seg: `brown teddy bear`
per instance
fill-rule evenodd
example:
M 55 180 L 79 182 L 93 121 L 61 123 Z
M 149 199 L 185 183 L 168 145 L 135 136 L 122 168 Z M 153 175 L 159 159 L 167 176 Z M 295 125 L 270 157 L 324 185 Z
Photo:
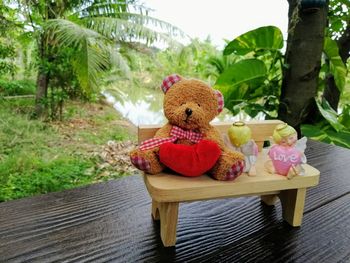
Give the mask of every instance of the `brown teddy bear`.
M 130 154 L 131 162 L 139 169 L 150 174 L 157 174 L 164 170 L 166 167 L 184 176 L 199 176 L 205 173 L 209 173 L 215 178 L 219 180 L 232 180 L 241 174 L 244 168 L 244 157 L 241 153 L 232 151 L 226 147 L 218 130 L 210 125 L 210 121 L 214 119 L 223 109 L 223 95 L 218 91 L 213 89 L 203 82 L 195 79 L 185 79 L 178 75 L 174 74 L 164 79 L 161 88 L 165 94 L 164 101 L 164 113 L 169 122 L 156 132 L 154 138 L 147 140 L 140 145 L 138 149 L 133 150 Z

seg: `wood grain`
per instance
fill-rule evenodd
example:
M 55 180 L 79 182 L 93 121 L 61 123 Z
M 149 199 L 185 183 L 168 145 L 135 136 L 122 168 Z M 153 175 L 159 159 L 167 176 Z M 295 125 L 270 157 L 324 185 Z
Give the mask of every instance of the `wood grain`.
M 160 226 L 160 233 L 163 244 L 167 247 L 172 246 L 174 246 L 176 242 L 176 231 L 178 219 L 178 211 L 179 203 L 175 202 L 170 203 L 164 202 L 160 203 L 159 202 Z
M 289 223 L 292 226 L 301 226 L 304 209 L 306 193 L 306 188 L 298 188 L 300 189 L 285 190 L 280 192 L 279 194 L 279 198 L 281 202 L 282 208 L 282 215 L 285 221 Z
M 307 192 L 307 200 L 305 210 L 312 210 L 324 205 L 342 196 L 350 193 L 350 150 L 342 147 L 338 147 L 320 142 L 309 141 L 305 152 L 308 160 L 308 163 L 318 169 L 321 173 L 320 182 L 316 187 L 310 188 Z
M 244 197 L 232 199 L 221 199 L 180 204 L 177 230 L 177 243 L 175 248 L 164 248 L 159 237 L 159 222 L 154 222 L 151 216 L 151 200 L 144 185 L 142 177 L 138 175 L 72 190 L 13 201 L 0 203 L 0 262 L 349 262 L 350 254 L 349 248 L 350 238 L 350 182 L 349 178 L 350 164 L 350 150 L 315 142 L 309 142 L 306 155 L 310 164 L 321 171 L 320 185 L 308 190 L 302 227 L 292 228 L 282 220 L 280 201 L 275 207 L 262 206 L 258 197 Z

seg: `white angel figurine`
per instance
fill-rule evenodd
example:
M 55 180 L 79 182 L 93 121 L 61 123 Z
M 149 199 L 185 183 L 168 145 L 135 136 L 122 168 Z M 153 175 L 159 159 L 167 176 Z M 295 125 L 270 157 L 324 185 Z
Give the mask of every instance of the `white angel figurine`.
M 249 176 L 256 176 L 256 169 L 255 164 L 257 160 L 258 152 L 258 147 L 254 141 L 251 137 L 251 130 L 244 122 L 238 121 L 239 122 L 234 122 L 232 126 L 228 130 L 228 134 L 224 136 L 224 139 L 229 148 L 233 149 L 232 150 L 241 152 L 245 157 L 245 165 L 244 172 L 247 172 Z
M 271 160 L 266 163 L 265 166 L 267 168 L 268 172 L 283 175 L 290 179 L 298 175 L 304 175 L 304 170 L 301 164 L 305 164 L 307 160 L 304 153 L 306 146 L 307 139 L 308 138 L 304 137 L 298 140 L 297 137 L 297 133 L 295 129 L 287 124 L 283 123 L 276 126 L 272 137 L 274 142 L 273 146 L 269 150 L 268 155 Z

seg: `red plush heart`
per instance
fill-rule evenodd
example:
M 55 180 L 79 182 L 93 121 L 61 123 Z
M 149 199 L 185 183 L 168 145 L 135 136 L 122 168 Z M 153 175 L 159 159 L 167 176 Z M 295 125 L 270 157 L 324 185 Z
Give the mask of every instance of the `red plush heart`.
M 182 175 L 193 177 L 195 176 L 199 176 L 203 174 L 212 168 L 220 156 L 221 155 L 221 151 L 218 145 L 214 142 L 206 140 L 202 140 L 198 143 L 190 146 L 186 145 L 170 143 L 161 144 L 159 153 L 160 161 L 165 165 L 174 171 Z

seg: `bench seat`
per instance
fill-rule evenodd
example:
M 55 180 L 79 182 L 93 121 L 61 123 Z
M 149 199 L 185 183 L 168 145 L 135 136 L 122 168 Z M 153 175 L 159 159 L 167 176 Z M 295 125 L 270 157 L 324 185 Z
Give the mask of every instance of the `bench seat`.
M 259 154 L 256 166 L 257 172 L 257 176 L 248 176 L 247 173 L 244 173 L 233 181 L 219 181 L 214 179 L 207 175 L 203 175 L 199 177 L 184 177 L 179 175 L 168 173 L 163 173 L 155 175 L 150 175 L 144 174 L 144 179 L 147 189 L 154 201 L 161 202 L 182 202 L 232 197 L 258 195 L 274 193 L 275 194 L 282 190 L 311 187 L 317 185 L 319 181 L 319 171 L 311 166 L 307 164 L 303 166 L 305 170 L 305 176 L 297 176 L 290 180 L 287 177 L 275 174 L 270 174 L 263 168 L 264 164 L 268 159 L 266 149 Z

